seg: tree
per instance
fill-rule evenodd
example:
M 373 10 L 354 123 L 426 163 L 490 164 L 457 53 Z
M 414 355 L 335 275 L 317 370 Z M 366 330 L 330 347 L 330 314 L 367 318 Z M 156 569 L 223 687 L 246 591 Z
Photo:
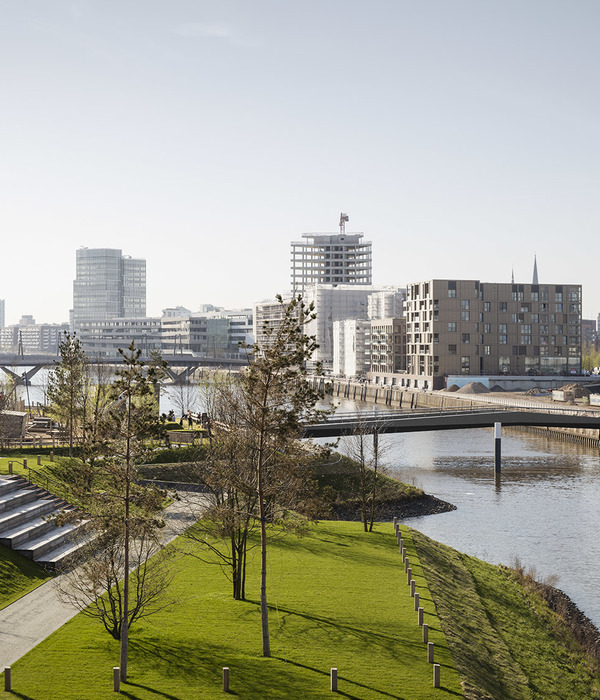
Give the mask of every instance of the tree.
M 306 451 L 300 442 L 303 422 L 317 419 L 322 413 L 315 409 L 319 397 L 306 380 L 306 363 L 318 346 L 314 337 L 304 334 L 304 326 L 315 317 L 313 304 L 307 306 L 300 295 L 286 303 L 278 296 L 283 318 L 274 325 L 267 323 L 263 326 L 264 343 L 251 346 L 252 359 L 247 370 L 240 374 L 237 389 L 231 396 L 233 412 L 238 421 L 235 427 L 239 438 L 243 440 L 247 459 L 252 466 L 255 476 L 259 527 L 260 531 L 261 568 L 260 601 L 263 656 L 270 656 L 270 646 L 267 597 L 267 522 L 280 522 L 287 510 L 298 506 L 297 489 L 303 480 L 297 469 L 298 465 L 307 460 Z
M 88 362 L 79 340 L 76 335 L 65 332 L 64 337 L 59 346 L 60 360 L 50 374 L 48 382 L 47 397 L 51 405 L 51 414 L 59 422 L 65 425 L 69 441 L 69 456 L 72 457 L 74 439 L 77 432 L 82 426 L 84 409 L 88 387 Z
M 99 534 L 99 542 L 87 566 L 76 569 L 70 577 L 74 592 L 70 600 L 75 604 L 83 604 L 86 589 L 91 597 L 101 591 L 107 593 L 108 607 L 104 609 L 100 601 L 91 613 L 103 620 L 106 628 L 120 640 L 120 674 L 122 682 L 127 680 L 127 658 L 129 630 L 133 622 L 151 611 L 152 606 L 168 581 L 168 576 L 149 574 L 160 569 L 147 561 L 158 548 L 156 533 L 163 524 L 161 516 L 165 495 L 163 491 L 139 485 L 137 466 L 151 447 L 151 439 L 159 436 L 161 428 L 154 391 L 155 373 L 161 369 L 160 363 L 148 368 L 139 360 L 140 352 L 132 341 L 127 351 L 119 350 L 124 360 L 109 391 L 110 404 L 102 411 L 97 424 L 93 446 L 96 463 L 92 470 L 93 482 L 88 489 L 80 489 L 81 505 L 90 516 L 90 524 Z M 135 591 L 130 595 L 131 582 Z
M 371 431 L 359 415 L 356 428 L 353 435 L 346 438 L 346 454 L 353 459 L 358 466 L 358 498 L 360 505 L 361 520 L 365 532 L 372 532 L 375 518 L 375 510 L 379 480 L 381 472 L 383 454 L 385 450 L 380 443 L 379 431 L 375 428 Z

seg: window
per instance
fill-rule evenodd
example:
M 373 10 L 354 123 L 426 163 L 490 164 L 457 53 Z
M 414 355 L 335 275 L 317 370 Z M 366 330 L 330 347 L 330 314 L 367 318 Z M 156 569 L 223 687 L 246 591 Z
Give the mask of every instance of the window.
M 539 301 L 539 292 L 537 291 L 532 291 L 531 294 L 531 300 L 532 302 L 536 302 Z
M 555 294 L 555 301 L 558 302 L 562 302 L 563 300 L 563 295 L 561 290 L 561 292 L 557 291 Z
M 470 301 L 468 300 L 461 300 L 461 309 L 464 310 L 469 310 L 470 308 Z
M 507 302 L 499 302 L 498 304 L 498 308 L 499 312 L 506 312 L 507 310 Z
M 507 333 L 507 324 L 499 324 L 498 327 L 498 332 L 501 333 Z
M 484 355 L 491 355 L 491 346 L 489 345 L 484 345 Z
M 433 342 L 435 343 L 439 343 L 439 335 L 438 333 L 434 333 L 433 336 Z
M 563 304 L 561 303 L 556 303 L 555 306 L 555 311 L 558 312 L 562 312 L 563 310 Z
M 468 311 L 461 311 L 461 320 L 464 321 L 469 321 L 470 319 L 470 312 Z
M 456 281 L 449 281 L 448 284 L 448 297 L 451 298 L 456 298 Z
M 461 373 L 465 374 L 469 374 L 470 372 L 470 358 L 467 356 L 462 356 L 461 359 Z
M 499 344 L 507 344 L 507 336 L 506 334 L 503 334 L 499 335 Z
M 486 312 L 490 312 L 491 310 L 491 302 L 484 302 L 484 311 Z
M 449 344 L 448 347 L 448 354 L 451 355 L 456 355 L 457 353 L 457 348 L 456 344 Z
M 470 343 L 470 334 L 468 333 L 463 333 L 461 337 L 462 343 Z
M 491 333 L 491 324 L 487 323 L 484 323 L 483 326 L 483 330 L 484 334 L 488 334 Z
M 539 323 L 539 314 L 535 313 L 532 313 L 530 318 L 532 323 Z
M 456 322 L 448 322 L 448 332 L 456 332 L 457 328 L 457 326 Z

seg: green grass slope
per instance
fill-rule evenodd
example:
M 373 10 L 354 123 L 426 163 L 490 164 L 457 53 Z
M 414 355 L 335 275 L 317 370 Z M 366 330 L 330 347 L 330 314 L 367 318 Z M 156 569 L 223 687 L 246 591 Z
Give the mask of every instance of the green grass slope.
M 0 610 L 51 578 L 49 574 L 34 562 L 4 546 L 0 544 Z
M 304 538 L 288 536 L 273 540 L 269 550 L 269 594 L 272 658 L 261 658 L 260 617 L 258 602 L 259 565 L 257 549 L 252 550 L 246 603 L 232 600 L 229 584 L 218 568 L 182 553 L 176 563 L 177 576 L 170 593 L 179 602 L 133 628 L 130 649 L 129 683 L 122 686 L 122 694 L 132 699 L 167 698 L 171 700 L 221 697 L 221 668 L 230 667 L 231 695 L 254 700 L 262 698 L 316 699 L 329 697 L 329 668 L 338 667 L 340 695 L 350 698 L 423 699 L 461 696 L 459 679 L 410 541 L 409 548 L 420 594 L 442 672 L 442 689 L 433 689 L 431 669 L 391 524 L 380 526 L 377 532 L 365 534 L 358 523 L 337 522 L 316 524 Z M 14 695 L 35 700 L 112 698 L 112 667 L 118 664 L 118 644 L 104 632 L 100 624 L 79 614 L 12 667 Z M 181 547 L 192 553 L 197 545 L 179 540 Z
M 412 535 L 456 664 L 463 678 L 465 697 L 498 700 L 586 700 L 600 698 L 600 680 L 584 651 L 563 622 L 548 606 L 539 595 L 523 586 L 511 571 L 460 553 L 413 531 Z

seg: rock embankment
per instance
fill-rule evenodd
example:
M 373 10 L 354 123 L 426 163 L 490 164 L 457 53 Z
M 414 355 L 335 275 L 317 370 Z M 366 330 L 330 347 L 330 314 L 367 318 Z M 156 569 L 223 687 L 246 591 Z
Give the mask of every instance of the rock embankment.
M 392 521 L 394 517 L 400 519 L 424 516 L 456 510 L 456 506 L 428 494 L 422 496 L 408 499 L 391 499 L 376 504 L 375 513 L 375 521 Z M 358 521 L 362 519 L 360 502 L 355 501 L 332 504 L 330 513 L 320 519 L 326 520 L 335 520 Z

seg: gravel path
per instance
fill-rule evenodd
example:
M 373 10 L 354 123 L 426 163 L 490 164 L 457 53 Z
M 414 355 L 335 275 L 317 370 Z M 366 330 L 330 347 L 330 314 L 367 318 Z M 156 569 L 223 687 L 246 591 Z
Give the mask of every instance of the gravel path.
M 0 671 L 9 666 L 77 614 L 77 610 L 59 599 L 56 582 L 59 576 L 45 583 L 0 611 Z M 190 526 L 199 515 L 206 498 L 200 494 L 181 493 L 180 498 L 169 506 L 166 511 L 166 524 L 163 534 L 163 544 L 168 543 Z

